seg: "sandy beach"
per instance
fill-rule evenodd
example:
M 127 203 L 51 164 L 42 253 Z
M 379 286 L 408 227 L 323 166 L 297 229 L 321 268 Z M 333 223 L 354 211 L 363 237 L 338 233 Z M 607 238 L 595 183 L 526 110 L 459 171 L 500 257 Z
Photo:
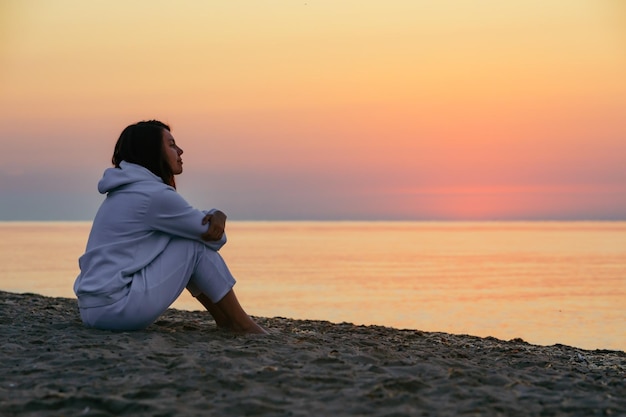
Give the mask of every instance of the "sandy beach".
M 79 320 L 75 299 L 0 292 L 0 416 L 109 416 L 116 415 L 309 416 L 422 416 L 626 416 L 626 352 L 602 350 L 589 351 L 563 345 L 535 346 L 518 339 L 506 341 L 496 339 L 370 326 L 279 318 L 255 318 L 272 333 L 265 337 L 240 336 L 218 331 L 208 313 L 170 310 L 145 331 L 116 333 L 85 328 Z

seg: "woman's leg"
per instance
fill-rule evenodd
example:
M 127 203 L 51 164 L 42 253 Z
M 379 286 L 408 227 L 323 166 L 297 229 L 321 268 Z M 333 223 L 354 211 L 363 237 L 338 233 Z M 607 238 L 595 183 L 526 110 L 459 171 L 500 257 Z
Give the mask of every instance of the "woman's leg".
M 204 294 L 200 292 L 200 293 L 194 296 L 206 309 L 213 317 L 215 321 L 217 326 L 224 329 L 231 329 L 232 325 L 229 318 L 211 301 L 209 297 Z
M 235 282 L 226 264 L 219 253 L 203 247 L 203 253 L 198 260 L 192 276 L 187 286 L 188 290 L 195 296 L 214 318 L 218 327 L 229 329 L 235 332 L 242 333 L 267 334 L 265 330 L 251 319 L 241 306 L 232 288 Z
M 185 239 L 172 239 L 162 254 L 146 267 L 133 276 L 128 295 L 122 299 L 108 306 L 81 310 L 81 316 L 87 325 L 98 328 L 113 330 L 132 330 L 145 328 L 156 320 L 176 299 L 186 287 L 207 309 L 213 316 L 218 326 L 242 333 L 266 333 L 261 327 L 254 323 L 241 307 L 232 289 L 235 281 L 222 258 L 218 253 L 209 249 L 201 243 Z

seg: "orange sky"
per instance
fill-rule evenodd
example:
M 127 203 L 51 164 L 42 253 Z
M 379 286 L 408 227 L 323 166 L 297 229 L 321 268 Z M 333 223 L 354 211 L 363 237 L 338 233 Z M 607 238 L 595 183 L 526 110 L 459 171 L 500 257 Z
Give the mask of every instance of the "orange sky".
M 178 179 L 180 192 L 200 208 L 220 207 L 234 219 L 447 219 L 470 220 L 530 219 L 626 219 L 626 7 L 620 0 L 402 1 L 142 1 L 124 2 L 61 0 L 52 2 L 0 0 L 0 188 L 0 219 L 90 219 L 101 198 L 95 191 L 95 184 L 109 163 L 114 141 L 128 123 L 155 117 L 171 124 L 175 138 L 185 150 L 185 174 Z

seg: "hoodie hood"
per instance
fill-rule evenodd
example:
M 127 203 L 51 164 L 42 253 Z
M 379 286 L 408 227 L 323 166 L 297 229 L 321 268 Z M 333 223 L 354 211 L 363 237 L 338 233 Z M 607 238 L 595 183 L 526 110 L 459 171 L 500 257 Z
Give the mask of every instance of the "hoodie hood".
M 122 161 L 120 164 L 120 168 L 107 168 L 98 184 L 98 191 L 102 194 L 107 193 L 117 188 L 131 184 L 147 181 L 150 182 L 156 182 L 164 183 L 161 179 L 146 168 L 140 165 Z

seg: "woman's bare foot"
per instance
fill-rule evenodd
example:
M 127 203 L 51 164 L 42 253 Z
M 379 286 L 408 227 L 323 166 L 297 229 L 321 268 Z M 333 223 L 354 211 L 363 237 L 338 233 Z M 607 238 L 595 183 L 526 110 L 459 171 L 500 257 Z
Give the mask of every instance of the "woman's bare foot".
M 213 317 L 218 328 L 241 334 L 269 334 L 266 330 L 251 319 L 240 305 L 236 296 L 233 290 L 228 293 L 217 303 L 213 303 L 205 294 L 198 295 L 197 298 L 205 307 Z

